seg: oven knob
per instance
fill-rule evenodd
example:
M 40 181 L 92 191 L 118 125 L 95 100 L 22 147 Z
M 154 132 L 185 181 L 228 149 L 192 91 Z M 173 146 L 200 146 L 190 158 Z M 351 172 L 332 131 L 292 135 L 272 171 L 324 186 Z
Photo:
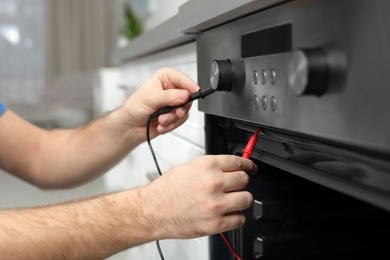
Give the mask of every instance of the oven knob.
M 219 91 L 230 91 L 232 86 L 233 78 L 233 72 L 232 65 L 230 61 L 231 60 L 214 60 L 212 63 L 211 67 L 210 76 L 210 82 L 213 89 Z
M 291 57 L 289 61 L 288 68 L 288 83 L 290 88 L 295 94 L 299 96 L 304 95 L 315 95 L 320 96 L 325 92 L 329 78 L 329 67 L 327 63 L 327 59 L 326 54 L 324 50 L 319 48 L 314 49 L 299 49 L 292 52 Z

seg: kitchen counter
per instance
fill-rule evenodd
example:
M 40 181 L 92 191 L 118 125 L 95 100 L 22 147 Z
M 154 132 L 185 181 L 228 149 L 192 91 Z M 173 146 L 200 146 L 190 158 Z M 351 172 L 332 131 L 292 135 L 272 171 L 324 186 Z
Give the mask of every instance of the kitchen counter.
M 206 30 L 213 27 L 233 20 L 259 10 L 267 8 L 288 1 L 286 0 L 222 0 L 218 1 L 198 0 L 190 0 L 178 8 L 177 14 L 159 26 L 146 32 L 131 42 L 126 46 L 122 48 L 114 50 L 111 57 L 111 62 L 115 65 L 150 54 L 196 40 L 196 33 Z

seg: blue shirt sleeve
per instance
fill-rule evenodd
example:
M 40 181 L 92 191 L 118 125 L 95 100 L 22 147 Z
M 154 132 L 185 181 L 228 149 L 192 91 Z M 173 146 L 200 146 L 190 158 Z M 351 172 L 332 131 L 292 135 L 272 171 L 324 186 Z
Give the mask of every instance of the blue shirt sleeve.
M 7 106 L 3 103 L 0 101 L 0 116 L 7 110 Z

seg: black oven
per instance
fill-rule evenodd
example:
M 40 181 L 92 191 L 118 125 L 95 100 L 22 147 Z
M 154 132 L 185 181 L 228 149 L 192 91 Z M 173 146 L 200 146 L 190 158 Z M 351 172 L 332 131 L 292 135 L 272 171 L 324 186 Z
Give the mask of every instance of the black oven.
M 228 238 L 244 260 L 259 259 L 382 259 L 390 254 L 387 237 L 390 232 L 390 9 L 390 1 L 380 0 L 298 0 L 287 1 L 233 21 L 197 34 L 198 80 L 200 86 L 207 88 L 217 83 L 219 91 L 199 102 L 199 109 L 205 112 L 206 152 L 210 154 L 232 154 L 241 155 L 247 141 L 257 128 L 262 129 L 252 159 L 259 165 L 259 173 L 251 177 L 248 188 L 254 196 L 254 205 L 244 212 L 247 216 L 247 221 L 243 228 L 228 232 Z M 219 236 L 212 236 L 210 241 L 211 249 L 211 260 L 235 259 Z

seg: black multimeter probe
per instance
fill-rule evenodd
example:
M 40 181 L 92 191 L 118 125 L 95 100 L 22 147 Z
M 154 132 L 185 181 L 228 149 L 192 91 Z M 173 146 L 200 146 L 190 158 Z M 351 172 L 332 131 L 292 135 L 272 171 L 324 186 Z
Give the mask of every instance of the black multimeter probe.
M 211 88 L 209 88 L 204 90 L 200 89 L 196 92 L 190 95 L 190 96 L 187 102 L 183 104 L 175 106 L 167 106 L 157 111 L 150 115 L 150 119 L 152 119 L 156 118 L 161 115 L 164 114 L 168 113 L 175 109 L 180 107 L 195 100 L 200 98 L 204 99 L 207 96 L 215 92 L 215 89 Z

